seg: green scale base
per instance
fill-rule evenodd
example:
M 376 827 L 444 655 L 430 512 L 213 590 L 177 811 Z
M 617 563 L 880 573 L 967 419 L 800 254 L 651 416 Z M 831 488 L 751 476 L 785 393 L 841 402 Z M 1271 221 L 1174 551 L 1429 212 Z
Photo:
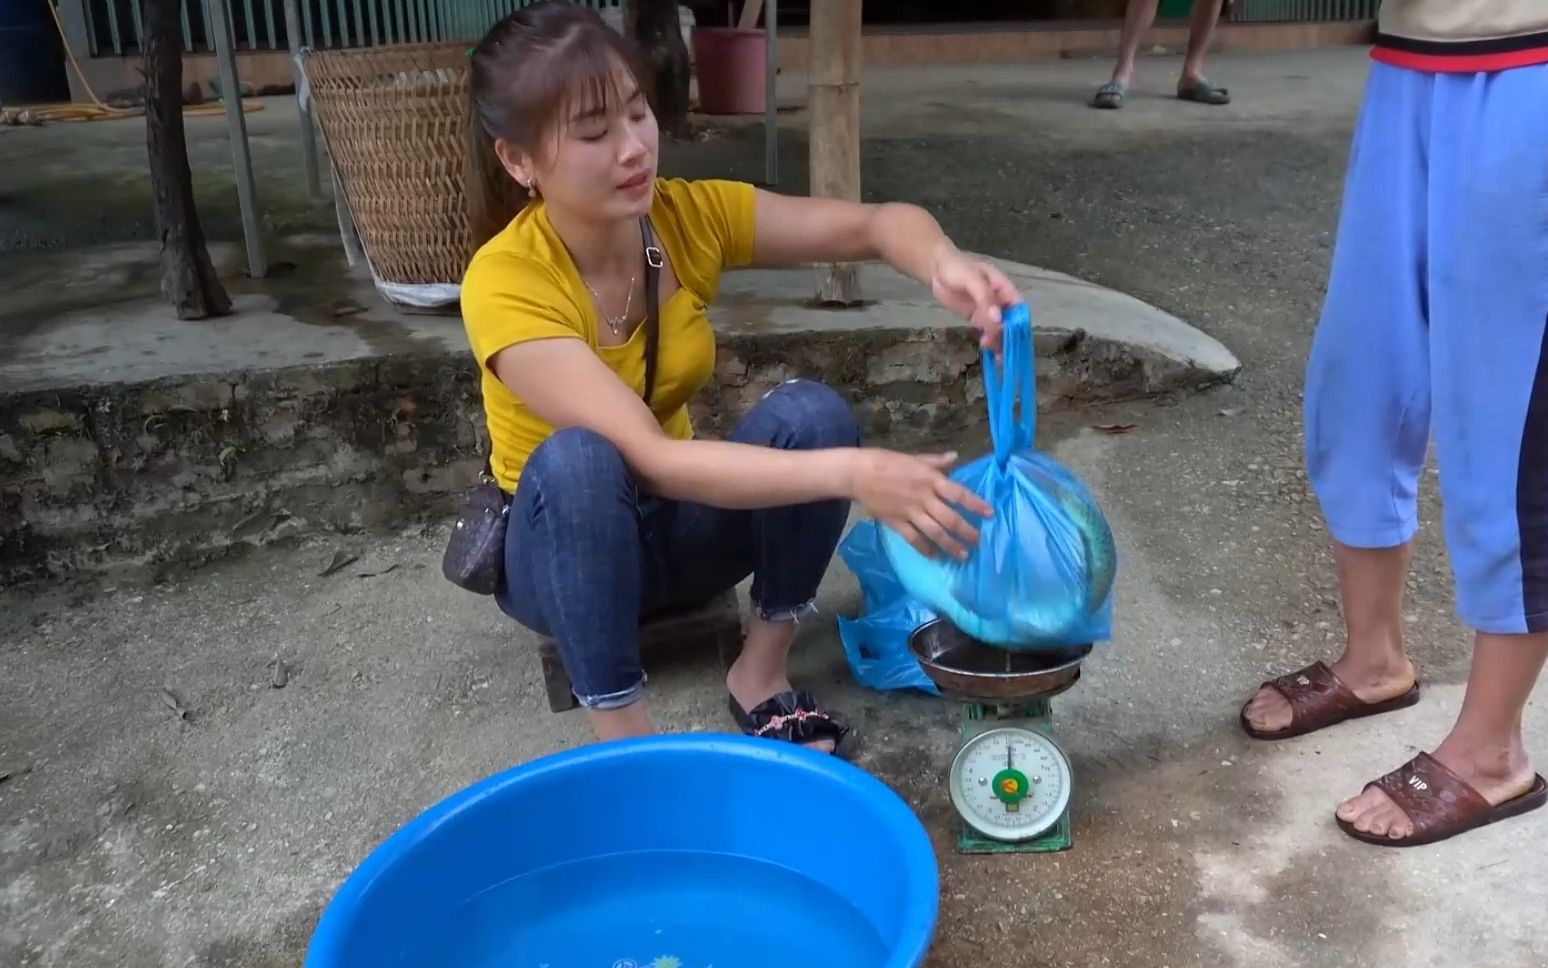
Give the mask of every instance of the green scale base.
M 974 702 L 966 705 L 961 734 L 964 743 L 981 732 L 1000 727 L 1017 727 L 1034 730 L 1053 740 L 1051 702 L 1045 698 L 1009 704 Z M 1036 838 L 1019 842 L 1006 842 L 986 838 L 962 820 L 957 843 L 957 852 L 964 854 L 999 854 L 1050 853 L 1070 850 L 1073 842 L 1068 806 L 1053 826 Z

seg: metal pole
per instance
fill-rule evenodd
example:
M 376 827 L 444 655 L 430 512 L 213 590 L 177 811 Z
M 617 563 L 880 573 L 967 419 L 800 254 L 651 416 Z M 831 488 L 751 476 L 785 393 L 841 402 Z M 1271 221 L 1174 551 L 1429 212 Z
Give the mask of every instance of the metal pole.
M 225 104 L 244 236 L 247 249 L 250 276 L 256 279 L 266 276 L 267 267 L 256 214 L 252 168 L 240 87 L 235 64 L 234 40 L 227 0 L 210 0 L 211 32 L 215 43 L 222 97 Z
M 778 166 L 778 99 L 777 94 L 778 62 L 778 0 L 766 0 L 765 9 L 766 56 L 765 125 L 765 182 L 771 188 L 777 187 L 779 181 Z
M 348 207 L 346 194 L 341 183 L 337 169 L 332 168 L 332 185 L 335 201 L 335 210 L 342 244 L 344 248 L 348 265 L 352 268 L 362 260 L 364 255 L 357 226 Z
M 301 127 L 301 138 L 305 171 L 310 192 L 313 198 L 322 198 L 314 126 L 309 96 L 306 96 L 306 85 L 301 56 L 304 37 L 296 0 L 284 0 L 285 26 Z

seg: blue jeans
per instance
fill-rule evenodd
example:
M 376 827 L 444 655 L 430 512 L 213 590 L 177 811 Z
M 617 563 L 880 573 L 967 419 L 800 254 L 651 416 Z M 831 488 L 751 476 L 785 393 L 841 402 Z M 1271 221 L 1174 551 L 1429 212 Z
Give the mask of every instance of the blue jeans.
M 661 498 L 642 492 L 617 449 L 601 435 L 582 428 L 558 430 L 535 450 L 524 467 L 509 513 L 504 575 L 494 597 L 504 613 L 533 631 L 553 638 L 578 700 L 588 709 L 618 709 L 639 700 L 644 686 L 638 631 L 642 614 L 696 603 L 733 588 L 751 573 L 754 612 L 767 620 L 793 621 L 809 611 L 848 517 L 849 501 L 839 500 L 738 511 Z M 848 406 L 836 392 L 817 382 L 796 379 L 774 388 L 746 415 L 729 438 L 734 442 L 793 450 L 858 446 L 860 431 Z

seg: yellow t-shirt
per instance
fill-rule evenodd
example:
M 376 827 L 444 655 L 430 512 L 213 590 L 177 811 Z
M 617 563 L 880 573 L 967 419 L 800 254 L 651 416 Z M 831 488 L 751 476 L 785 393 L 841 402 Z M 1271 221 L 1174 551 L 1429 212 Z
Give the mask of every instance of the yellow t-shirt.
M 491 446 L 491 467 L 502 490 L 513 494 L 528 455 L 556 429 L 527 408 L 490 370 L 489 361 L 499 350 L 526 340 L 558 337 L 584 339 L 606 365 L 639 395 L 644 391 L 646 328 L 640 324 L 627 342 L 618 346 L 598 346 L 597 335 L 601 323 L 587 288 L 540 201 L 530 205 L 474 254 L 461 284 L 461 308 L 468 339 L 481 371 L 481 389 Z M 680 440 L 694 435 L 686 405 L 713 374 L 716 344 L 705 308 L 716 297 L 721 271 L 751 263 L 755 230 L 755 189 L 748 183 L 718 180 L 659 179 L 649 218 L 681 288 L 661 304 L 657 373 L 651 408 L 667 434 Z

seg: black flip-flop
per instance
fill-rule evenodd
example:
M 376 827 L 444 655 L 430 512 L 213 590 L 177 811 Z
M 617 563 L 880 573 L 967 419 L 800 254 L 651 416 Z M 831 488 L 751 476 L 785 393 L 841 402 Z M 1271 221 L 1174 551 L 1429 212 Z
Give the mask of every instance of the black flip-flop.
M 824 740 L 833 741 L 835 754 L 850 731 L 849 727 L 837 721 L 833 714 L 823 708 L 809 691 L 782 691 L 761 703 L 750 711 L 744 710 L 734 697 L 728 696 L 728 705 L 733 718 L 742 732 L 749 736 L 785 741 L 800 745 L 807 745 Z

